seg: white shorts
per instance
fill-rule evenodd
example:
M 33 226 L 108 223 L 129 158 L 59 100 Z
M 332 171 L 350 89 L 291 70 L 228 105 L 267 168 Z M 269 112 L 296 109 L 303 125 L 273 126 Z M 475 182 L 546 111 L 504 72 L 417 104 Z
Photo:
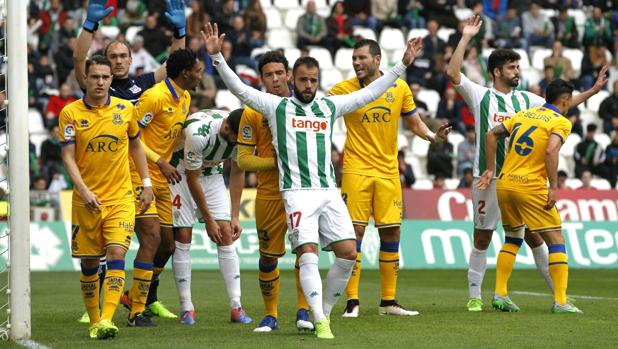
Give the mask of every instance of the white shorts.
M 488 188 L 484 190 L 480 190 L 475 187 L 480 178 L 474 178 L 472 188 L 473 211 L 474 229 L 487 230 L 495 231 L 500 219 L 500 211 L 497 198 L 496 189 L 496 180 L 493 180 Z
M 170 186 L 172 200 L 173 228 L 193 227 L 195 220 L 203 218 L 191 195 L 187 182 L 185 174 L 181 172 L 181 182 Z M 208 209 L 215 220 L 224 220 L 229 221 L 231 218 L 231 213 L 229 197 L 222 174 L 215 174 L 217 175 L 205 176 L 200 177 L 200 183 L 206 198 Z
M 282 192 L 282 197 L 287 216 L 288 234 L 293 253 L 300 246 L 307 244 L 320 244 L 325 251 L 331 251 L 331 244 L 345 240 L 356 240 L 355 234 L 351 219 L 345 204 L 342 199 L 338 190 L 334 189 L 326 190 L 291 190 Z

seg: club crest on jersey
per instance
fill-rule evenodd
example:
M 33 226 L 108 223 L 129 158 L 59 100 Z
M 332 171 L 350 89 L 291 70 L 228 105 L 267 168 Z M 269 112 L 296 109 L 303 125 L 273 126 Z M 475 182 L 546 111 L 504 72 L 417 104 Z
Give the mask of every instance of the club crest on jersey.
M 72 138 L 75 137 L 76 133 L 74 125 L 70 124 L 67 124 L 64 129 L 64 137 L 68 139 L 68 138 Z
M 291 120 L 291 124 L 292 128 L 299 130 L 310 130 L 316 133 L 322 132 L 327 130 L 328 124 L 326 119 L 306 117 L 299 118 L 293 117 Z
M 392 103 L 394 100 L 394 96 L 392 92 L 388 91 L 386 93 L 386 98 L 385 98 L 388 103 Z
M 81 119 L 80 122 L 80 127 L 83 128 L 87 128 L 89 127 L 89 123 L 88 120 L 85 119 Z
M 253 138 L 252 135 L 252 130 L 251 126 L 247 125 L 244 125 L 241 132 L 242 136 L 242 138 L 246 140 L 250 140 Z
M 115 125 L 121 125 L 123 122 L 121 114 L 117 113 L 114 113 L 113 116 L 112 123 Z
M 502 123 L 506 121 L 512 117 L 514 115 L 510 113 L 500 112 L 496 112 L 493 117 L 493 121 L 496 123 Z

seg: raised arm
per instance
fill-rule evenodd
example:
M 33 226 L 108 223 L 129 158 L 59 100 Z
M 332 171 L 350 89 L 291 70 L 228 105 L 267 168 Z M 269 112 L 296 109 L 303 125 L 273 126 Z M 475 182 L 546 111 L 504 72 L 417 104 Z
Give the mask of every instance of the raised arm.
M 186 44 L 186 21 L 185 6 L 183 0 L 166 0 L 167 4 L 167 11 L 165 15 L 169 23 L 173 24 L 175 28 L 174 35 L 170 48 L 170 52 L 173 52 L 179 49 L 184 49 Z M 166 64 L 164 62 L 155 72 L 155 81 L 159 82 L 167 77 Z
M 114 7 L 105 7 L 107 0 L 91 0 L 88 2 L 87 15 L 83 28 L 78 38 L 76 47 L 73 54 L 75 75 L 77 81 L 80 87 L 84 90 L 86 85 L 85 80 L 85 67 L 89 49 L 90 49 L 94 33 L 98 28 L 99 22 L 109 15 L 114 9 Z
M 584 102 L 589 98 L 594 95 L 598 93 L 608 81 L 606 74 L 608 70 L 608 65 L 604 65 L 598 75 L 597 79 L 594 85 L 589 89 L 577 95 L 578 96 L 573 96 L 571 101 L 570 108 L 576 107 L 578 105 Z
M 468 23 L 464 27 L 461 38 L 456 48 L 451 57 L 447 70 L 447 76 L 450 82 L 456 85 L 460 85 L 460 72 L 465 53 L 469 43 L 474 36 L 479 32 L 483 23 L 480 16 L 476 15 L 468 19 Z
M 223 56 L 220 51 L 224 38 L 225 34 L 219 36 L 217 24 L 212 25 L 208 22 L 201 33 L 202 39 L 211 58 L 214 65 L 225 84 L 231 92 L 245 104 L 257 111 L 263 114 L 265 118 L 270 118 L 274 117 L 276 107 L 282 98 L 274 95 L 259 91 L 244 84 L 241 80 L 227 64 Z
M 418 136 L 432 143 L 438 143 L 442 141 L 446 141 L 449 133 L 453 128 L 448 123 L 441 125 L 438 130 L 437 134 L 431 131 L 428 127 L 422 120 L 418 112 L 414 112 L 412 115 L 404 117 L 406 124 L 407 128 Z

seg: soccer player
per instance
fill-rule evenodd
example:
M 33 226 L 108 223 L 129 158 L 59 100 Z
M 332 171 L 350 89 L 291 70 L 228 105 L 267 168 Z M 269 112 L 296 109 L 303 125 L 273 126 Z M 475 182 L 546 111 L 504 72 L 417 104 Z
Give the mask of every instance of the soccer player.
M 268 122 L 277 156 L 277 163 L 279 170 L 279 185 L 288 220 L 288 228 L 292 249 L 298 255 L 301 285 L 314 317 L 317 338 L 332 339 L 329 316 L 333 307 L 348 281 L 356 259 L 355 238 L 351 219 L 337 189 L 330 157 L 332 124 L 335 119 L 368 103 L 381 96 L 413 60 L 422 48 L 422 40 L 416 38 L 409 41 L 402 61 L 365 89 L 346 95 L 321 98 L 315 98 L 319 76 L 319 63 L 313 57 L 302 57 L 296 61 L 293 69 L 294 85 L 294 97 L 281 97 L 258 91 L 243 84 L 226 63 L 220 52 L 224 36 L 219 37 L 217 25 L 207 24 L 202 36 L 215 66 L 226 85 L 240 100 L 262 114 Z M 333 250 L 336 258 L 327 275 L 324 294 L 318 266 L 318 241 L 324 250 Z
M 201 111 L 190 115 L 186 120 L 182 138 L 178 142 L 172 163 L 176 165 L 181 176 L 186 179 L 170 186 L 173 202 L 173 211 L 176 249 L 174 253 L 173 266 L 181 308 L 181 323 L 190 325 L 195 324 L 196 313 L 191 298 L 191 272 L 190 249 L 192 237 L 192 228 L 197 216 L 204 222 L 208 235 L 212 241 L 216 243 L 220 270 L 223 277 L 230 302 L 230 317 L 232 322 L 243 323 L 251 323 L 252 319 L 243 310 L 240 299 L 241 295 L 239 258 L 233 243 L 239 238 L 242 229 L 239 220 L 240 201 L 244 184 L 244 171 L 236 165 L 236 142 L 240 120 L 244 110 L 238 109 L 230 113 L 214 109 Z M 231 205 L 223 177 L 223 164 L 224 160 L 231 160 L 231 170 L 229 182 Z
M 554 286 L 554 300 L 552 312 L 577 314 L 583 312 L 567 301 L 568 264 L 564 238 L 561 231 L 561 218 L 555 206 L 556 200 L 558 163 L 559 151 L 570 132 L 572 125 L 566 116 L 572 102 L 573 85 L 566 81 L 559 79 L 551 82 L 546 89 L 546 102 L 543 106 L 522 111 L 487 132 L 485 143 L 485 158 L 487 167 L 476 185 L 481 191 L 489 188 L 496 172 L 495 157 L 499 139 L 510 136 L 505 160 L 495 184 L 505 235 L 505 242 L 498 256 L 497 278 L 509 279 L 519 249 L 523 241 L 523 235 L 521 227 L 525 225 L 530 232 L 540 234 L 548 245 L 549 253 L 549 270 Z M 496 283 L 496 297 L 508 298 L 506 288 L 500 288 Z
M 120 301 L 131 310 L 128 321 L 130 326 L 154 326 L 149 315 L 167 318 L 178 318 L 156 300 L 156 287 L 150 288 L 151 282 L 158 285 L 158 278 L 165 265 L 174 252 L 174 245 L 171 196 L 168 183 L 173 184 L 180 180 L 175 171 L 171 174 L 165 173 L 155 164 L 149 161 L 148 165 L 152 180 L 155 198 L 149 210 L 136 216 L 136 229 L 140 244 L 134 263 L 134 278 L 132 288 Z M 167 60 L 167 78 L 142 94 L 135 108 L 139 125 L 142 129 L 142 142 L 167 163 L 171 160 L 177 139 L 180 135 L 190 107 L 190 95 L 188 91 L 196 87 L 202 79 L 203 64 L 191 50 L 182 49 L 173 52 Z M 132 166 L 132 179 L 135 191 L 138 195 L 142 187 Z M 148 309 L 145 315 L 144 312 L 146 305 Z
M 117 336 L 118 330 L 112 321 L 125 282 L 124 259 L 132 237 L 136 210 L 129 171 L 129 153 L 133 159 L 143 190 L 138 207 L 143 212 L 148 208 L 153 198 L 146 160 L 139 138 L 140 131 L 134 118 L 133 105 L 127 101 L 109 96 L 108 92 L 112 79 L 111 64 L 104 56 L 95 56 L 86 63 L 86 93 L 83 98 L 68 105 L 61 111 L 59 119 L 62 146 L 62 159 L 74 185 L 72 204 L 72 257 L 81 259 L 81 273 L 80 277 L 82 294 L 91 325 L 89 331 L 90 338 L 106 339 Z M 99 258 L 107 256 L 109 269 L 103 283 L 104 304 L 99 310 L 100 287 L 98 271 Z
M 447 76 L 458 92 L 462 96 L 475 117 L 476 150 L 473 172 L 476 183 L 488 165 L 485 160 L 485 136 L 488 130 L 510 118 L 516 113 L 526 109 L 539 107 L 546 103 L 544 99 L 530 92 L 513 89 L 518 86 L 520 74 L 519 61 L 521 57 L 512 49 L 496 49 L 490 55 L 488 61 L 488 71 L 493 80 L 493 88 L 488 88 L 474 83 L 460 72 L 461 66 L 466 49 L 471 40 L 480 30 L 482 22 L 479 16 L 473 16 L 463 28 L 461 40 L 453 54 L 447 70 Z M 493 182 L 488 190 L 480 191 L 475 184 L 472 189 L 474 230 L 474 245 L 470 256 L 468 274 L 468 283 L 469 299 L 467 305 L 469 311 L 482 311 L 481 286 L 486 267 L 486 252 L 499 219 L 499 210 Z M 553 285 L 548 266 L 548 253 L 543 240 L 539 234 L 525 233 L 525 240 L 532 250 L 536 266 L 552 290 Z M 571 107 L 574 107 L 599 91 L 605 83 L 604 76 L 608 67 L 604 67 L 595 85 L 572 99 Z M 493 307 L 507 311 L 519 308 L 509 299 L 497 298 L 491 301 Z M 505 142 L 499 142 L 497 150 L 496 175 L 500 173 L 503 165 L 505 153 Z M 497 278 L 500 288 L 506 288 L 506 279 Z
M 238 166 L 245 170 L 256 171 L 258 183 L 256 199 L 256 226 L 258 233 L 260 255 L 258 277 L 266 314 L 253 331 L 258 332 L 269 332 L 279 328 L 278 320 L 278 302 L 280 286 L 278 259 L 285 255 L 285 237 L 287 230 L 287 226 L 285 210 L 278 187 L 278 173 L 275 163 L 275 153 L 272 143 L 272 136 L 265 118 L 259 113 L 248 107 L 244 110 L 241 120 L 238 138 Z M 265 87 L 267 92 L 282 97 L 291 97 L 292 89 L 288 82 L 290 78 L 288 62 L 284 55 L 276 51 L 270 51 L 263 55 L 258 65 L 261 80 Z M 298 330 L 313 330 L 313 324 L 309 321 L 308 306 L 299 281 L 299 268 L 297 262 L 295 268 L 297 299 L 297 306 L 296 325 Z
M 380 315 L 419 315 L 417 311 L 407 310 L 397 303 L 395 298 L 399 265 L 399 246 L 402 211 L 402 194 L 399 176 L 397 152 L 397 139 L 400 116 L 404 120 L 408 129 L 422 138 L 431 142 L 445 141 L 451 129 L 447 124 L 440 127 L 437 135 L 430 131 L 417 112 L 409 86 L 404 80 L 398 79 L 380 98 L 344 116 L 347 131 L 341 191 L 354 225 L 357 254 L 356 263 L 346 291 L 348 299 L 343 317 L 359 317 L 359 288 L 361 269 L 361 246 L 366 226 L 372 213 L 380 236 L 380 247 L 379 260 L 381 283 Z M 355 43 L 352 59 L 356 77 L 340 82 L 329 91 L 330 95 L 341 95 L 357 91 L 370 84 L 382 75 L 379 69 L 381 58 L 381 51 L 377 41 L 365 39 Z

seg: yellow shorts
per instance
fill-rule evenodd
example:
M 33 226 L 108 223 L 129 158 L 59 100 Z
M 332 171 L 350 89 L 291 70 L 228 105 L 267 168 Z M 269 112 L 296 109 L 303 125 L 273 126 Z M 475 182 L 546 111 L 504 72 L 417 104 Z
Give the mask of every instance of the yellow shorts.
M 400 178 L 384 178 L 345 173 L 342 178 L 342 195 L 343 199 L 346 204 L 354 225 L 366 226 L 372 214 L 377 228 L 397 227 L 401 225 L 402 215 L 402 194 Z
M 532 232 L 543 232 L 548 231 L 561 230 L 561 220 L 558 212 L 555 206 L 549 210 L 543 209 L 547 201 L 547 193 L 525 193 L 498 188 L 496 189 L 498 201 L 500 207 L 502 223 L 505 230 L 516 230 L 525 225 Z
M 286 211 L 282 200 L 278 199 L 272 200 L 256 198 L 255 207 L 256 228 L 258 233 L 260 254 L 270 257 L 277 258 L 281 257 L 285 255 L 285 239 L 287 231 Z
M 154 198 L 148 210 L 141 214 L 139 214 L 139 204 L 140 196 L 143 190 L 141 182 L 138 186 L 134 181 L 133 188 L 135 195 L 135 201 L 136 219 L 143 218 L 158 218 L 161 226 L 173 228 L 172 209 L 172 201 L 169 186 L 165 185 L 153 184 L 153 188 Z
M 72 206 L 72 231 L 71 244 L 72 256 L 75 258 L 82 258 L 86 257 L 99 258 L 105 256 L 107 246 L 117 246 L 128 250 L 134 230 L 135 210 L 135 205 L 131 202 L 107 206 L 101 206 L 100 212 L 89 211 L 86 207 L 76 206 Z

